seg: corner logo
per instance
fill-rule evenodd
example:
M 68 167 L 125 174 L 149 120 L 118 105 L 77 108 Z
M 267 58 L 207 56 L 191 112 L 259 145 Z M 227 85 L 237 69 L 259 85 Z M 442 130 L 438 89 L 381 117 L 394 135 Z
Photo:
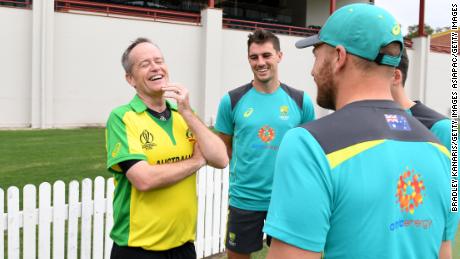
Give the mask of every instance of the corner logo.
M 154 138 L 153 134 L 146 130 L 144 130 L 140 135 L 140 141 L 142 144 L 142 148 L 148 150 L 152 149 L 152 148 L 157 145 L 154 142 L 153 144 Z
M 407 212 L 413 215 L 416 208 L 423 203 L 423 198 L 425 190 L 424 182 L 421 178 L 420 174 L 415 174 L 414 171 L 406 170 L 402 175 L 401 174 L 397 183 L 397 192 L 396 190 L 397 203 L 399 202 L 400 207 L 402 212 L 403 211 Z
M 288 111 L 289 113 L 289 107 L 285 105 L 281 106 L 280 107 L 280 119 L 284 120 L 288 120 L 289 118 Z
M 229 240 L 228 240 L 230 245 L 232 246 L 236 246 L 236 234 L 232 232 L 229 232 Z
M 266 125 L 261 128 L 260 128 L 258 132 L 258 136 L 263 142 L 268 143 L 272 141 L 275 137 L 275 133 L 274 129 L 270 127 L 267 125 Z
M 401 29 L 400 24 L 396 22 L 397 23 L 393 26 L 392 30 L 392 34 L 396 36 L 400 34 L 401 34 Z
M 117 156 L 121 149 L 121 144 L 119 141 L 117 144 L 116 142 L 114 149 L 113 149 L 111 154 L 112 158 L 115 158 Z
M 189 129 L 187 129 L 186 134 L 186 139 L 190 142 L 195 142 L 195 138 L 193 132 Z
M 249 108 L 244 112 L 243 117 L 245 118 L 249 118 L 247 117 L 251 116 L 254 110 L 253 108 Z

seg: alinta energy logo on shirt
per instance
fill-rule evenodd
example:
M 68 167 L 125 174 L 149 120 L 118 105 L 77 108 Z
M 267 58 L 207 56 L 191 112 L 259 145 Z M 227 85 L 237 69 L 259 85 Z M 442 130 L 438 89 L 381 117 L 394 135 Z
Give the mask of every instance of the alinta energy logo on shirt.
M 260 128 L 258 132 L 258 136 L 262 141 L 266 143 L 270 143 L 275 137 L 275 133 L 274 129 L 267 125 L 266 125 L 261 128 Z
M 424 183 L 419 174 L 415 174 L 414 171 L 407 170 L 400 176 L 397 183 L 397 187 L 396 196 L 400 206 L 401 210 L 409 213 L 414 214 L 415 209 L 422 204 L 423 200 L 423 195 L 425 191 Z
M 423 203 L 424 195 L 426 189 L 423 181 L 420 174 L 416 174 L 413 170 L 406 169 L 399 177 L 397 182 L 396 195 L 396 203 L 399 203 L 399 206 L 402 212 L 407 213 L 405 214 L 413 215 L 417 208 Z M 391 231 L 395 231 L 399 229 L 403 229 L 409 227 L 414 227 L 426 230 L 432 226 L 432 219 L 417 219 L 403 218 L 395 221 L 388 226 Z
M 142 144 L 142 148 L 148 150 L 152 149 L 157 144 L 153 143 L 154 139 L 154 135 L 147 130 L 144 130 L 140 135 L 140 141 Z

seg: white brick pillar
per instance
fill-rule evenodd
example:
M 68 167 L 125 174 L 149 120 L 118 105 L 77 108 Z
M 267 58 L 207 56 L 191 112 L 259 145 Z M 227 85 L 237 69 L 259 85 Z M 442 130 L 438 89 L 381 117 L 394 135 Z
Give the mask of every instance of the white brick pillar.
M 54 0 L 33 1 L 32 22 L 32 63 L 31 104 L 31 128 L 49 128 L 53 126 L 53 58 L 54 24 Z
M 217 113 L 218 105 L 220 100 L 221 94 L 222 73 L 221 69 L 222 65 L 222 39 L 223 35 L 222 26 L 222 10 L 220 9 L 208 8 L 201 11 L 202 34 L 203 72 L 203 97 L 204 102 L 201 105 L 202 112 L 201 115 L 206 124 L 214 126 Z
M 413 84 L 412 89 L 410 93 L 410 97 L 414 100 L 419 100 L 425 103 L 426 99 L 427 79 L 427 74 L 428 60 L 430 49 L 430 37 L 429 36 L 425 37 L 419 37 L 412 39 L 413 43 L 413 48 L 414 52 L 412 60 L 409 60 L 409 66 L 412 66 L 411 73 L 415 76 L 411 76 Z

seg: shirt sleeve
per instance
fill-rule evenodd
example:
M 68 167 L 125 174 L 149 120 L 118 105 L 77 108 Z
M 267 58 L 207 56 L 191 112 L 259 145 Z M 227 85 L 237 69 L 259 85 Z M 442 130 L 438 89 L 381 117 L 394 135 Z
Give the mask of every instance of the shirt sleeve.
M 219 105 L 215 128 L 217 131 L 228 135 L 233 135 L 234 125 L 234 123 L 232 113 L 230 96 L 227 93 L 221 100 L 220 104 Z
M 289 130 L 284 137 L 281 143 L 276 160 L 272 196 L 264 229 L 265 233 L 279 240 L 302 249 L 317 252 L 321 252 L 324 248 L 326 237 L 330 227 L 329 219 L 332 211 L 332 182 L 330 176 L 330 167 L 324 152 L 318 143 L 306 129 L 300 127 Z
M 311 121 L 315 119 L 315 113 L 313 104 L 308 94 L 304 92 L 303 102 L 302 109 L 302 119 L 301 124 Z
M 129 160 L 125 160 L 118 163 L 119 167 L 120 167 L 123 173 L 127 173 L 129 169 L 141 160 L 135 159 L 131 159 Z
M 448 119 L 437 121 L 430 129 L 433 134 L 438 137 L 438 138 L 444 146 L 448 148 L 449 151 L 451 151 L 451 121 Z
M 460 212 L 456 211 L 458 212 L 449 212 L 445 228 L 443 237 L 443 241 L 445 241 L 454 240 L 456 233 L 458 229 L 458 225 L 460 220 Z
M 106 139 L 107 161 L 107 167 L 110 171 L 115 172 L 122 172 L 122 171 L 118 164 L 123 161 L 135 159 L 140 160 L 147 160 L 146 156 L 142 151 L 141 144 L 138 142 L 133 143 L 134 141 L 128 142 L 128 134 L 133 134 L 133 125 L 126 125 L 120 116 L 116 113 L 112 112 L 108 120 L 106 127 Z

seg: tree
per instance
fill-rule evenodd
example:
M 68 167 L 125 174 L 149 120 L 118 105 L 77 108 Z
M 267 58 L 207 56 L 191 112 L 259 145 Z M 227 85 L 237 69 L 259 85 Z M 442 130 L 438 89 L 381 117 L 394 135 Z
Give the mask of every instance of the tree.
M 435 33 L 443 32 L 445 31 L 449 31 L 450 29 L 450 27 L 449 26 L 445 26 L 443 27 L 439 27 L 435 29 Z
M 411 39 L 415 37 L 418 37 L 418 29 L 419 25 L 417 23 L 416 25 L 412 25 L 408 27 L 408 32 L 405 36 L 405 38 L 407 38 Z M 429 25 L 425 24 L 424 27 L 424 31 L 426 35 L 431 35 L 434 31 L 434 29 Z
M 448 26 L 433 28 L 429 25 L 425 24 L 424 29 L 424 31 L 426 35 L 430 35 L 434 33 L 437 33 L 446 31 L 450 30 L 450 27 Z M 407 27 L 409 28 L 408 29 L 408 33 L 405 36 L 405 38 L 407 38 L 411 39 L 418 36 L 418 24 Z

